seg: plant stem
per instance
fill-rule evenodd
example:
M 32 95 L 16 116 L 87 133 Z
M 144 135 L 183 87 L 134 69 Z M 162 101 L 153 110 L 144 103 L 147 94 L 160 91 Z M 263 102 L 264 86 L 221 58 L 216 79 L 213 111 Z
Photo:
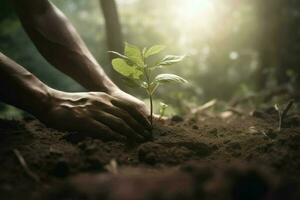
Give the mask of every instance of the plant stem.
M 153 107 L 152 94 L 149 95 L 150 103 L 150 121 L 152 127 L 153 125 Z
M 148 90 L 149 97 L 150 103 L 150 119 L 151 127 L 153 127 L 153 104 L 152 95 L 152 91 L 150 91 Z M 144 74 L 146 78 L 146 81 L 148 85 L 149 86 L 151 82 L 150 83 L 150 78 L 148 72 L 148 71 L 145 67 L 144 69 Z

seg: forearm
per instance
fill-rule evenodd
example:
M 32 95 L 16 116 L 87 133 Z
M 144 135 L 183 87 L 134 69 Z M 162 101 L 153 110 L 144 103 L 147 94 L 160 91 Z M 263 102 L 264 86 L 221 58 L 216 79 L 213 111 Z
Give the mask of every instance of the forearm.
M 1 53 L 0 54 L 0 100 L 9 104 L 13 105 L 30 113 L 34 115 L 39 114 L 43 112 L 47 109 L 47 102 L 49 99 L 51 89 L 49 88 L 33 75 L 21 66 L 16 63 Z
M 63 13 L 47 0 L 13 0 L 15 6 L 20 19 L 26 31 L 33 42 L 43 56 L 53 65 L 61 71 L 68 75 L 78 82 L 87 89 L 95 91 L 102 91 L 107 92 L 113 88 L 116 88 L 115 84 L 110 80 L 92 55 L 70 22 L 66 18 Z

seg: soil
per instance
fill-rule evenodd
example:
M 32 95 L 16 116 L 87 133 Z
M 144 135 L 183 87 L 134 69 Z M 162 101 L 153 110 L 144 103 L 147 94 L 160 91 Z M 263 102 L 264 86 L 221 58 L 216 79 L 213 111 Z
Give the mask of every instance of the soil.
M 156 121 L 152 140 L 139 144 L 124 144 L 119 142 L 77 137 L 77 133 L 65 133 L 50 129 L 46 127 L 34 118 L 27 118 L 21 121 L 0 119 L 0 199 L 107 199 L 111 200 L 120 199 L 132 200 L 165 199 L 256 199 L 300 199 L 300 109 L 295 109 L 284 121 L 284 127 L 278 132 L 278 116 L 275 110 L 270 108 L 253 112 L 252 115 L 240 113 L 224 113 L 220 115 L 208 115 L 204 113 L 184 117 L 176 116 L 164 121 Z M 23 158 L 27 167 L 21 164 Z

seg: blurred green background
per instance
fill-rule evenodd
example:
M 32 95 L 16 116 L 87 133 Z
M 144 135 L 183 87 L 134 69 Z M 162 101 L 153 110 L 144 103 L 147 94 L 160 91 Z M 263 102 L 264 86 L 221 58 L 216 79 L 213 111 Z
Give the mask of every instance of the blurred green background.
M 229 102 L 236 98 L 272 91 L 282 87 L 286 88 L 295 98 L 299 98 L 300 78 L 300 0 L 295 0 L 164 0 L 116 0 L 124 40 L 141 47 L 162 44 L 169 46 L 162 54 L 187 54 L 188 58 L 182 63 L 167 69 L 189 80 L 190 84 L 183 86 L 174 85 L 160 88 L 157 95 L 158 101 L 163 101 L 173 106 L 168 112 L 175 113 L 183 113 L 196 106 L 215 98 L 225 102 Z M 33 73 L 44 82 L 54 88 L 66 91 L 83 91 L 83 88 L 48 64 L 35 48 L 25 33 L 8 0 L 0 0 L 0 51 L 16 61 Z M 108 74 L 112 73 L 108 54 L 105 27 L 105 22 L 99 0 L 51 0 L 55 5 L 63 11 L 76 28 L 93 54 Z M 17 112 L 12 108 L 2 104 L 0 108 L 2 116 L 15 116 Z M 128 91 L 141 98 L 146 98 L 145 94 L 137 89 Z

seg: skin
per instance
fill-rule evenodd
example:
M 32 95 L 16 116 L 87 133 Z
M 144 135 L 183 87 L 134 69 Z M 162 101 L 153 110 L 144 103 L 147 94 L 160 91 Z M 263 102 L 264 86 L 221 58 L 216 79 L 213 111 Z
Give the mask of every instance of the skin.
M 56 90 L 46 85 L 24 68 L 0 52 L 0 100 L 20 108 L 30 113 L 49 126 L 60 130 L 73 131 L 84 133 L 89 136 L 106 139 L 142 141 L 150 135 L 146 131 L 151 129 L 148 118 L 149 112 L 143 102 L 119 89 L 108 77 L 92 55 L 72 25 L 67 19 L 62 12 L 57 9 L 54 5 L 47 0 L 11 0 L 25 30 L 39 51 L 49 63 L 75 80 L 91 92 L 71 93 Z

